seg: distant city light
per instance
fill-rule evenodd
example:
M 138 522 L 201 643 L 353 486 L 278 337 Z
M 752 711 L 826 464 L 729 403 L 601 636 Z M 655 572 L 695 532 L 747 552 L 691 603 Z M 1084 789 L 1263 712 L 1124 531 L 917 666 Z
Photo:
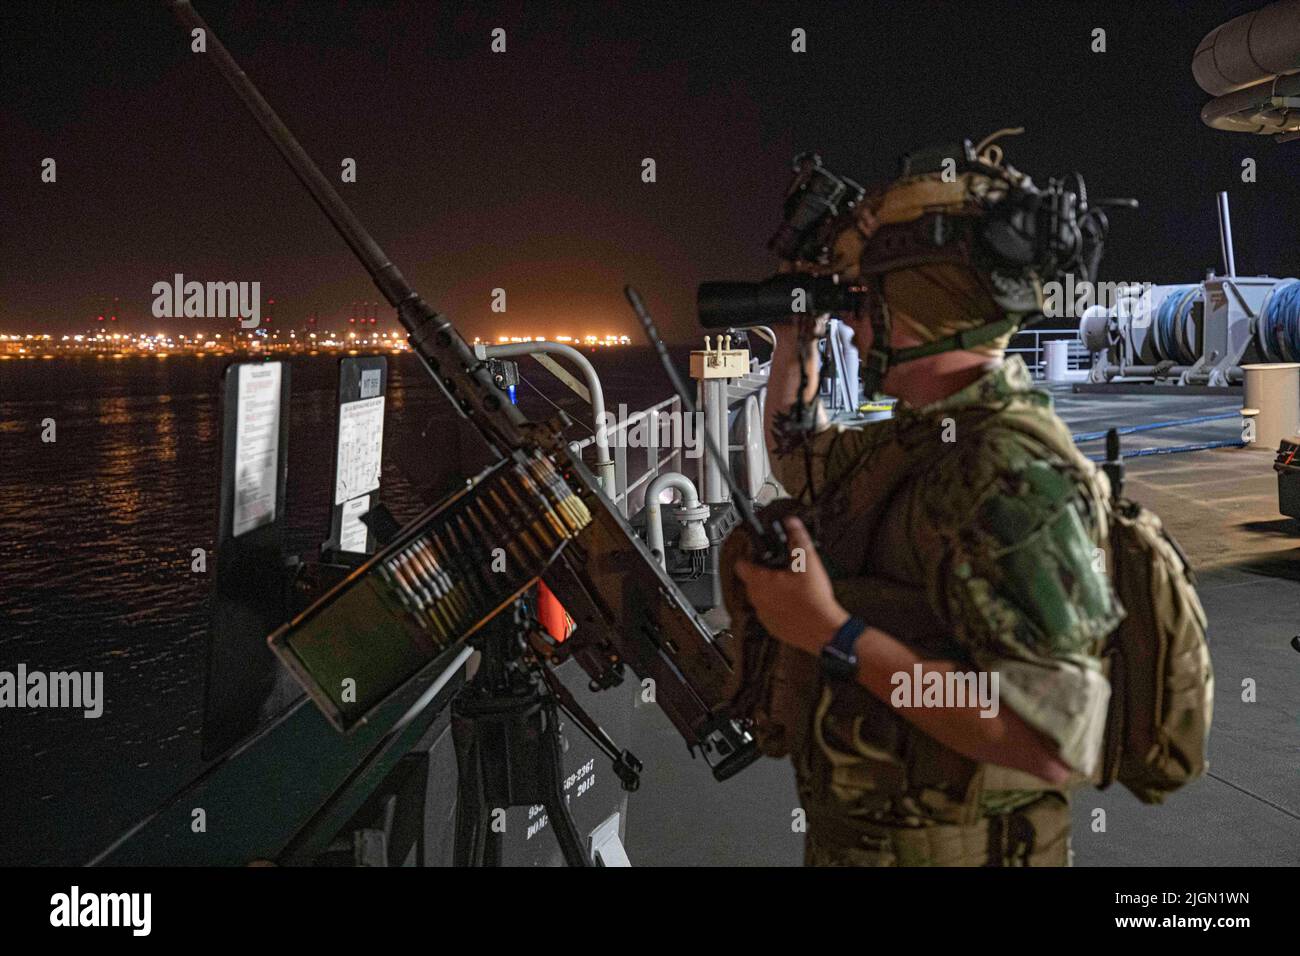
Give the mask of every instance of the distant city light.
M 54 337 L 48 334 L 20 333 L 0 333 L 0 358 L 53 358 L 59 355 L 94 355 L 101 358 L 107 355 L 116 358 L 145 354 L 161 358 L 178 355 L 234 354 L 242 351 L 316 353 L 320 350 L 333 351 L 345 349 L 353 354 L 363 351 L 390 351 L 394 353 L 409 351 L 409 347 L 399 334 L 376 330 L 350 334 L 346 342 L 336 338 L 334 333 L 307 333 L 300 339 L 292 329 L 283 338 L 278 331 L 269 332 L 265 328 L 226 334 L 218 333 L 207 335 L 197 331 L 193 337 L 183 334 L 172 335 L 161 331 L 150 333 L 108 333 L 103 330 Z
M 404 332 L 363 327 L 377 325 L 377 317 L 349 318 L 350 331 L 330 331 L 317 328 L 314 317 L 302 320 L 295 329 L 287 329 L 284 335 L 267 327 L 223 333 L 170 333 L 160 330 L 152 332 L 108 332 L 105 326 L 93 324 L 85 331 L 55 336 L 39 333 L 0 333 L 0 358 L 52 358 L 61 355 L 90 355 L 120 358 L 139 353 L 161 357 L 190 354 L 201 355 L 255 352 L 259 354 L 291 352 L 315 354 L 321 351 L 382 352 L 400 353 L 410 351 Z M 582 335 L 496 335 L 495 342 L 502 344 L 519 344 L 555 342 L 587 348 L 601 348 L 631 344 L 630 336 L 610 333 L 589 333 Z M 116 329 L 117 315 L 96 315 L 94 323 L 113 322 Z M 475 336 L 472 344 L 486 344 L 489 340 Z
M 562 344 L 578 344 L 602 347 L 631 344 L 631 339 L 628 335 L 608 334 L 603 335 L 591 334 L 580 337 L 565 335 L 559 335 L 554 337 L 553 341 Z M 497 344 L 524 344 L 534 342 L 544 343 L 549 340 L 547 336 L 519 336 L 503 334 L 499 334 L 495 340 Z M 476 336 L 471 344 L 485 344 L 482 338 Z

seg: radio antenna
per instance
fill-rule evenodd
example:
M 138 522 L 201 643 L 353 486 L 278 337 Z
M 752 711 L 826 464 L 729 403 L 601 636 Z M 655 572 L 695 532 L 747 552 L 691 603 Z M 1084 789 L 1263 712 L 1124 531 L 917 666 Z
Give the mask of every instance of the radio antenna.
M 789 555 L 786 534 L 780 523 L 775 521 L 766 527 L 757 517 L 747 496 L 740 488 L 731 473 L 729 465 L 706 426 L 702 431 L 707 452 L 717 467 L 731 494 L 733 504 L 762 547 L 762 552 L 758 556 L 761 563 L 770 567 L 786 567 Z M 629 284 L 624 287 L 625 296 L 636 313 L 684 409 L 694 417 L 697 413 L 696 408 L 659 335 L 655 324 L 638 292 Z

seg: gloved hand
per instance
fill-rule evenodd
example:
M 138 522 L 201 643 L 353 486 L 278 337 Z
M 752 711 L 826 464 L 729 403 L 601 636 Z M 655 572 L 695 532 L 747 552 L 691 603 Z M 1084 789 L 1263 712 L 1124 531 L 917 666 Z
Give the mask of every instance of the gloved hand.
M 797 517 L 788 517 L 784 522 L 791 551 L 790 569 L 770 569 L 748 561 L 737 561 L 736 574 L 745 585 L 747 596 L 765 630 L 777 640 L 816 655 L 850 616 L 835 598 L 829 577 L 804 524 Z

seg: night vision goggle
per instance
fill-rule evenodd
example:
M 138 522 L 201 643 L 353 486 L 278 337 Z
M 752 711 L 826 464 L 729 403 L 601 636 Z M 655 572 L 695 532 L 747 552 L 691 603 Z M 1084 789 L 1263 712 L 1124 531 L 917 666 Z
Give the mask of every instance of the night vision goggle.
M 762 282 L 707 282 L 699 286 L 697 300 L 701 325 L 707 328 L 741 328 L 784 320 L 799 311 L 811 316 L 854 311 L 879 275 L 930 263 L 959 263 L 988 278 L 991 294 L 1005 312 L 1021 314 L 1037 311 L 1040 284 L 1072 272 L 1078 280 L 1094 281 L 1109 224 L 1104 210 L 1109 207 L 1136 208 L 1136 199 L 1109 199 L 1090 204 L 1082 177 L 1077 172 L 1038 189 L 1028 177 L 1001 163 L 1001 150 L 991 143 L 1003 130 L 974 147 L 968 139 L 959 145 L 922 149 L 903 156 L 898 179 L 873 193 L 827 169 L 815 153 L 802 153 L 794 159 L 794 176 L 786 194 L 783 222 L 767 245 L 786 263 L 786 271 Z

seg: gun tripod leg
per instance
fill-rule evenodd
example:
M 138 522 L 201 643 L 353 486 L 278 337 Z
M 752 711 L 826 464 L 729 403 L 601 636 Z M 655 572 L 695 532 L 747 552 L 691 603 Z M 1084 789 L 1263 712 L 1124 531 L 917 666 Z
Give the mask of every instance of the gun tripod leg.
M 568 808 L 563 792 L 563 766 L 558 729 L 559 719 L 554 697 L 544 698 L 540 714 L 550 731 L 536 738 L 538 745 L 539 786 L 541 799 L 537 801 L 543 805 L 566 862 L 570 866 L 593 866 L 582 844 L 581 837 Z
M 505 810 L 510 807 L 542 805 L 568 866 L 592 866 L 563 794 L 563 770 L 557 702 L 535 675 L 506 668 L 499 656 L 509 645 L 491 636 L 482 647 L 484 659 L 471 682 L 452 703 L 452 728 L 459 774 L 454 857 L 457 866 L 501 866 Z
M 455 713 L 456 706 L 454 702 L 452 724 L 458 772 L 457 801 L 455 819 L 453 864 L 459 867 L 500 866 L 501 860 L 500 833 L 496 830 L 498 809 L 504 810 L 501 801 L 493 799 L 485 775 L 489 770 L 482 765 L 483 753 L 475 719 Z

